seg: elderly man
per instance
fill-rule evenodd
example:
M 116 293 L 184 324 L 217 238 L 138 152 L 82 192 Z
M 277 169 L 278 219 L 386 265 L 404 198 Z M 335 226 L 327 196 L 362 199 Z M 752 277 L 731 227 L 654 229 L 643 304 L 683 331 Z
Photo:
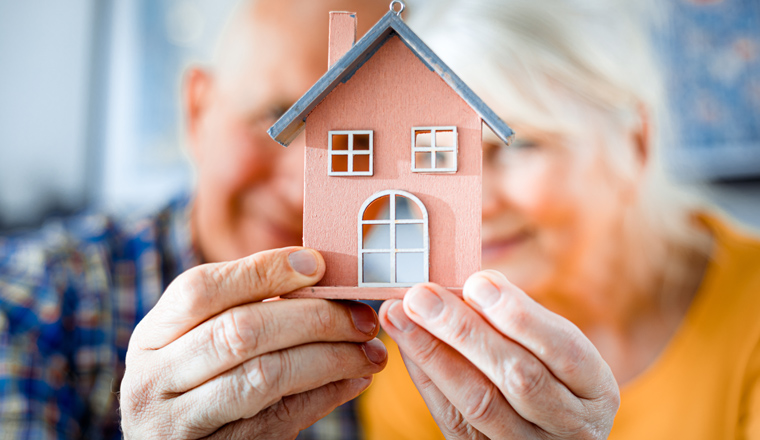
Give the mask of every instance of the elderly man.
M 283 149 L 267 137 L 266 128 L 319 78 L 327 66 L 327 11 L 348 9 L 358 11 L 363 33 L 387 10 L 388 1 L 246 1 L 237 9 L 222 38 L 212 70 L 190 69 L 184 82 L 188 145 L 197 167 L 198 185 L 193 202 L 179 201 L 152 218 L 127 223 L 101 216 L 86 217 L 18 239 L 0 239 L 0 416 L 3 438 L 120 438 L 117 390 L 125 438 L 201 438 L 212 434 L 222 438 L 260 435 L 267 438 L 291 437 L 359 394 L 386 363 L 386 350 L 377 339 L 377 316 L 367 305 L 310 300 L 265 303 L 261 301 L 317 281 L 325 269 L 319 254 L 295 246 L 301 242 L 302 144 Z M 354 436 L 349 418 L 322 426 L 322 435 L 348 438 Z

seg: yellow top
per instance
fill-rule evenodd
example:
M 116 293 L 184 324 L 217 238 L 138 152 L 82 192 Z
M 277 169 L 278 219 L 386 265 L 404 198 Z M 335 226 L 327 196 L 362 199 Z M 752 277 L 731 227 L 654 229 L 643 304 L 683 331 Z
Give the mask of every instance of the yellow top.
M 760 241 L 743 236 L 715 222 L 708 221 L 716 240 L 716 245 L 702 285 L 677 332 L 656 362 L 634 380 L 621 388 L 621 404 L 609 439 L 760 439 Z M 389 350 L 389 362 L 385 370 L 376 376 L 373 385 L 359 398 L 358 409 L 360 421 L 365 431 L 366 440 L 424 439 L 444 439 L 407 374 L 396 345 L 385 335 L 384 340 Z

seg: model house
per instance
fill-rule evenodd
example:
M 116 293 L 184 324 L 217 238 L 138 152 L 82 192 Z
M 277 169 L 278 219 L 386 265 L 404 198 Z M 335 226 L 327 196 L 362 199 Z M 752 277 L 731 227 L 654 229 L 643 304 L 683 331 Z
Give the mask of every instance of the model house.
M 481 236 L 482 123 L 486 124 L 506 143 L 513 133 L 403 22 L 398 13 L 391 10 L 355 44 L 356 15 L 348 12 L 331 12 L 329 71 L 268 131 L 271 136 L 285 147 L 305 129 L 305 172 L 304 245 L 321 251 L 328 267 L 319 287 L 309 292 L 320 297 L 385 298 L 398 296 L 415 283 L 429 281 L 459 289 L 469 276 L 480 269 Z

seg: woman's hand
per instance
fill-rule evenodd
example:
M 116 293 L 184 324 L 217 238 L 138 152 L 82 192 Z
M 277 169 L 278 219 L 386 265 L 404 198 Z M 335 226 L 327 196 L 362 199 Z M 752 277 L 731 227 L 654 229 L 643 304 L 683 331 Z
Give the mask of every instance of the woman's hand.
M 619 389 L 610 369 L 593 345 L 578 328 L 564 318 L 545 309 L 495 271 L 484 271 L 470 277 L 463 289 L 464 301 L 440 286 L 429 283 L 418 285 L 408 291 L 402 303 L 398 300 L 385 302 L 380 311 L 381 325 L 398 344 L 410 375 L 443 433 L 449 439 L 564 438 L 607 439 L 619 404 Z
M 124 438 L 199 438 L 211 435 L 220 438 L 291 438 L 339 405 L 355 397 L 369 385 L 371 375 L 382 370 L 386 362 L 386 348 L 374 337 L 378 332 L 377 317 L 371 308 L 363 304 L 310 299 L 261 302 L 270 298 L 316 283 L 324 274 L 324 262 L 318 252 L 300 248 L 286 248 L 256 254 L 233 262 L 200 266 L 184 273 L 172 283 L 156 305 L 135 329 L 129 344 L 126 372 L 121 385 L 121 414 Z

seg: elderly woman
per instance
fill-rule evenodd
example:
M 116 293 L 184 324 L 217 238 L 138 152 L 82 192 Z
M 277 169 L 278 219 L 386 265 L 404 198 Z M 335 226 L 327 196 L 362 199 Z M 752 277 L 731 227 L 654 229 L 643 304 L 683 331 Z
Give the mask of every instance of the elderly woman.
M 636 3 L 605 0 L 471 0 L 455 2 L 430 2 L 428 11 L 417 8 L 412 27 L 519 134 L 514 146 L 506 147 L 487 140 L 484 144 L 483 265 L 490 270 L 472 276 L 464 287 L 464 301 L 434 284 L 415 286 L 403 300 L 384 303 L 380 315 L 391 357 L 387 368 L 361 400 L 359 410 L 369 439 L 440 438 L 437 427 L 448 438 L 546 438 L 687 439 L 760 438 L 760 241 L 741 235 L 665 177 L 658 157 L 668 142 L 662 86 Z

